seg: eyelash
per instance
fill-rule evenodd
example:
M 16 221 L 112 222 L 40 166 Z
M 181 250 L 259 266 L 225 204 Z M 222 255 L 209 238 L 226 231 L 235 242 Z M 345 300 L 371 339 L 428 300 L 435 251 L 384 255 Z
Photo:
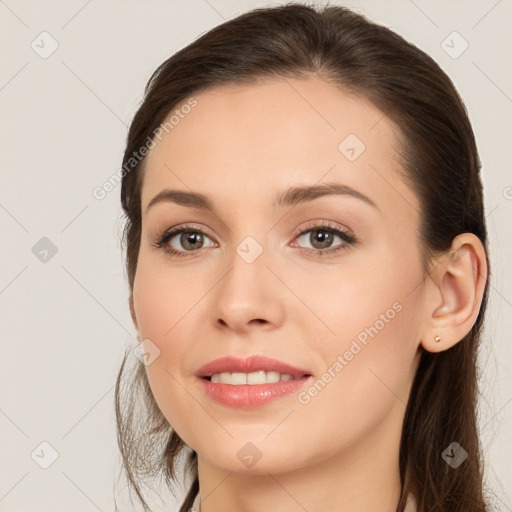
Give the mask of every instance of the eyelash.
M 331 255 L 350 246 L 356 245 L 358 241 L 354 235 L 332 226 L 329 222 L 325 222 L 321 224 L 312 224 L 308 225 L 302 230 L 295 234 L 294 239 L 299 237 L 311 231 L 324 231 L 338 236 L 342 239 L 344 243 L 332 248 L 324 249 L 318 249 L 302 248 L 308 253 L 320 257 L 327 255 Z M 152 245 L 162 250 L 171 256 L 176 256 L 181 257 L 193 255 L 202 249 L 197 249 L 193 251 L 177 251 L 166 244 L 176 235 L 185 232 L 200 233 L 207 236 L 203 231 L 191 225 L 183 225 L 169 230 L 158 236 Z

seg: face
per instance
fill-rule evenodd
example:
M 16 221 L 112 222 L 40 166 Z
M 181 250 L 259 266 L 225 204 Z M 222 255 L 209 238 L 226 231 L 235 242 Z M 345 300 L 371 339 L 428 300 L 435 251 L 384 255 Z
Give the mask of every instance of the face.
M 140 335 L 157 355 L 146 367 L 149 383 L 158 405 L 174 430 L 204 460 L 227 471 L 278 472 L 305 467 L 370 446 L 379 436 L 396 445 L 417 361 L 420 341 L 420 314 L 424 303 L 423 272 L 418 234 L 419 200 L 401 178 L 397 152 L 397 136 L 391 122 L 376 107 L 317 78 L 243 86 L 218 87 L 194 96 L 197 102 L 151 150 L 146 160 L 142 194 L 142 237 L 133 292 L 133 314 Z M 219 402 L 206 392 L 205 380 L 196 374 L 209 361 L 228 356 L 245 359 L 255 355 L 272 358 L 305 371 L 307 375 L 293 390 L 258 405 L 242 401 L 251 393 L 237 389 L 234 403 Z M 152 201 L 164 189 L 201 194 L 211 201 L 211 209 L 184 199 Z M 249 469 L 243 455 L 252 451 L 260 459 Z M 176 230 L 160 244 L 163 234 Z M 321 186 L 320 193 L 304 189 Z

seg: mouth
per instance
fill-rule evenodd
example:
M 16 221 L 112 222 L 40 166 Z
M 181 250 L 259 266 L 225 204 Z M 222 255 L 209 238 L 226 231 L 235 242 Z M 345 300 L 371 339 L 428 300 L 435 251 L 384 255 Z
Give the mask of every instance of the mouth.
M 254 372 L 247 373 L 243 372 L 218 372 L 211 375 L 202 377 L 204 379 L 211 382 L 216 383 L 235 385 L 255 385 L 270 384 L 278 382 L 285 382 L 295 380 L 300 380 L 312 376 L 312 375 L 308 373 L 296 375 L 274 371 L 259 370 Z
M 203 366 L 196 374 L 202 383 L 203 390 L 210 398 L 226 407 L 246 409 L 260 408 L 278 399 L 293 395 L 302 389 L 311 379 L 313 375 L 311 371 L 295 367 L 278 360 L 260 356 L 255 356 L 245 359 L 227 357 L 215 360 Z
M 244 359 L 229 356 L 211 361 L 203 366 L 197 371 L 196 376 L 207 379 L 212 382 L 228 384 L 234 385 L 275 383 L 275 382 L 295 380 L 307 377 L 312 376 L 312 372 L 306 369 L 293 366 L 280 360 L 261 356 L 254 356 Z

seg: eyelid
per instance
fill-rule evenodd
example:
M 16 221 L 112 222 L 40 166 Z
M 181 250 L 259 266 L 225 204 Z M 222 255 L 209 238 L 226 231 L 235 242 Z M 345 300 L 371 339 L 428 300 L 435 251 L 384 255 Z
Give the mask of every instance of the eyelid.
M 331 230 L 341 231 L 342 232 L 355 241 L 357 240 L 355 233 L 348 226 L 342 225 L 332 221 L 318 219 L 316 220 L 308 221 L 306 225 L 302 225 L 298 227 L 293 236 L 294 240 L 298 236 L 303 234 L 308 231 L 315 230 L 315 229 L 320 230 L 323 228 L 328 231 Z
M 170 239 L 171 239 L 185 231 L 199 232 L 204 235 L 213 240 L 216 239 L 208 233 L 208 229 L 204 230 L 204 226 L 199 227 L 191 223 L 186 223 L 184 224 L 178 224 L 162 231 L 158 231 L 156 235 L 154 236 L 153 241 L 153 246 L 159 246 L 165 238 L 165 243 L 168 243 Z M 195 251 L 186 251 L 192 253 Z

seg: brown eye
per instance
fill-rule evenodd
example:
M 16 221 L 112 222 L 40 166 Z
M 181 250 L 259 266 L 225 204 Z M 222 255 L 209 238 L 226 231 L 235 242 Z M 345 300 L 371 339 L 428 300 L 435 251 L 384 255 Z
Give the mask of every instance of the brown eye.
M 189 226 L 182 226 L 166 232 L 157 239 L 154 243 L 155 247 L 159 248 L 171 255 L 182 256 L 186 256 L 194 253 L 205 246 L 205 241 L 206 239 L 211 241 L 206 247 L 213 246 L 214 244 L 208 236 L 199 229 Z
M 188 250 L 195 250 L 201 248 L 203 241 L 203 236 L 201 232 L 195 231 L 184 231 L 180 234 L 179 241 L 182 247 Z
M 201 249 L 205 246 L 205 241 L 210 239 L 209 237 L 199 230 L 182 229 L 168 235 L 166 244 L 170 246 L 169 251 L 181 253 L 192 252 Z M 209 246 L 214 244 L 212 242 Z
M 298 238 L 300 241 L 302 238 L 301 244 L 308 243 L 312 246 L 303 248 L 320 253 L 327 253 L 331 251 L 335 251 L 344 247 L 355 243 L 355 239 L 350 235 L 336 228 L 332 227 L 327 228 L 322 226 L 316 226 L 301 232 L 300 236 Z M 342 242 L 333 246 L 333 244 L 336 240 L 337 237 Z
M 314 229 L 316 230 L 311 230 L 309 238 L 309 242 L 313 245 L 313 248 L 318 249 L 323 249 L 327 248 L 332 244 L 334 237 L 333 233 L 324 229 Z

